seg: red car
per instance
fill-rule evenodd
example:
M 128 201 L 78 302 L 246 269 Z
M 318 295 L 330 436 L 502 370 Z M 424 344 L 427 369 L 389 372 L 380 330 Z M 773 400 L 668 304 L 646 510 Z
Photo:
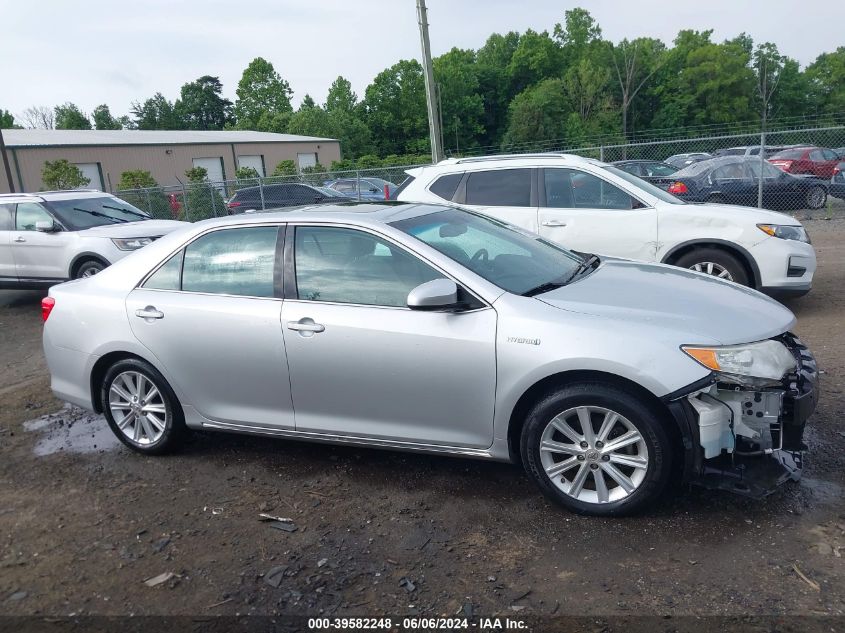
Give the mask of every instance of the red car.
M 768 161 L 785 172 L 793 174 L 810 174 L 827 180 L 831 179 L 835 172 L 837 165 L 842 161 L 835 152 L 829 149 L 814 147 L 797 147 L 783 150 L 771 156 Z

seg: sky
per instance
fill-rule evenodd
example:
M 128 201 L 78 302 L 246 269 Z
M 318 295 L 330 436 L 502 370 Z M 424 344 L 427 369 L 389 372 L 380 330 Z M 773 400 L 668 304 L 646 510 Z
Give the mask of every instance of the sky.
M 248 63 L 258 55 L 269 60 L 293 88 L 295 107 L 307 93 L 321 104 L 332 81 L 340 74 L 350 80 L 359 98 L 376 74 L 402 58 L 420 58 L 420 42 L 414 0 L 253 0 L 243 3 L 217 0 L 82 0 L 76 3 L 65 0 L 0 0 L 4 37 L 0 39 L 0 107 L 18 115 L 30 105 L 51 106 L 71 100 L 89 114 L 98 104 L 107 103 L 115 117 L 129 112 L 131 102 L 144 100 L 158 91 L 174 101 L 182 84 L 207 74 L 221 78 L 225 96 L 234 101 L 237 82 Z M 564 19 L 565 10 L 578 6 L 588 9 L 602 29 L 604 37 L 613 41 L 641 36 L 658 37 L 669 45 L 680 29 L 714 30 L 713 41 L 721 41 L 745 31 L 757 42 L 774 41 L 783 53 L 807 66 L 821 53 L 843 45 L 841 22 L 830 17 L 830 1 L 758 0 L 583 0 L 576 2 L 545 0 L 428 0 L 431 47 L 435 56 L 455 47 L 478 49 L 492 32 L 550 30 Z

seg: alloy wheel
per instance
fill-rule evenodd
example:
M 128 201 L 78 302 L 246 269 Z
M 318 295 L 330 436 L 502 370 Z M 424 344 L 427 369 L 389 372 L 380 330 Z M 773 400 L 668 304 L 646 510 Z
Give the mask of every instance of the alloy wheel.
M 733 282 L 734 280 L 729 270 L 719 263 L 706 261 L 707 262 L 698 262 L 691 266 L 690 265 L 690 270 L 700 272 Z
M 109 387 L 109 407 L 116 425 L 125 436 L 134 443 L 143 446 L 151 445 L 159 440 L 167 427 L 168 413 L 163 396 L 158 387 L 145 375 L 136 371 L 126 371 L 116 376 Z
M 540 462 L 551 482 L 565 494 L 585 503 L 601 504 L 623 500 L 635 492 L 645 479 L 649 464 L 648 448 L 642 435 L 630 420 L 610 409 L 594 406 L 578 406 L 567 410 L 554 417 L 545 428 L 540 438 Z

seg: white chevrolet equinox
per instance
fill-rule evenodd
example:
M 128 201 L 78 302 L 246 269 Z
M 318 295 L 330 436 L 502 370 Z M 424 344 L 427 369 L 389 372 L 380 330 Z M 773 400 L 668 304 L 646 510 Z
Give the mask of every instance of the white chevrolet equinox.
M 419 202 L 451 202 L 531 231 L 575 251 L 607 255 L 640 261 L 665 263 L 706 273 L 760 290 L 774 296 L 800 296 L 810 291 L 817 260 L 804 227 L 791 216 L 766 210 L 718 204 L 688 204 L 661 189 L 619 169 L 596 160 L 566 154 L 536 154 L 443 160 L 436 165 L 407 170 L 408 178 L 397 191 L 397 200 Z
M 93 190 L 72 190 L 68 191 L 0 195 L 0 289 L 47 287 L 71 279 L 91 276 L 133 251 L 186 224 L 178 221 L 152 219 L 150 215 L 113 195 Z

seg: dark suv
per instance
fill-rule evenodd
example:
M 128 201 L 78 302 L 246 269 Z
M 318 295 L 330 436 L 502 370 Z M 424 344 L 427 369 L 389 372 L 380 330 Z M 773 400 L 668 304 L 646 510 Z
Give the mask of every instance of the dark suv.
M 227 203 L 229 214 L 241 213 L 251 211 L 328 202 L 336 203 L 349 201 L 349 198 L 339 193 L 322 187 L 318 188 L 310 185 L 299 183 L 282 183 L 242 188 Z

